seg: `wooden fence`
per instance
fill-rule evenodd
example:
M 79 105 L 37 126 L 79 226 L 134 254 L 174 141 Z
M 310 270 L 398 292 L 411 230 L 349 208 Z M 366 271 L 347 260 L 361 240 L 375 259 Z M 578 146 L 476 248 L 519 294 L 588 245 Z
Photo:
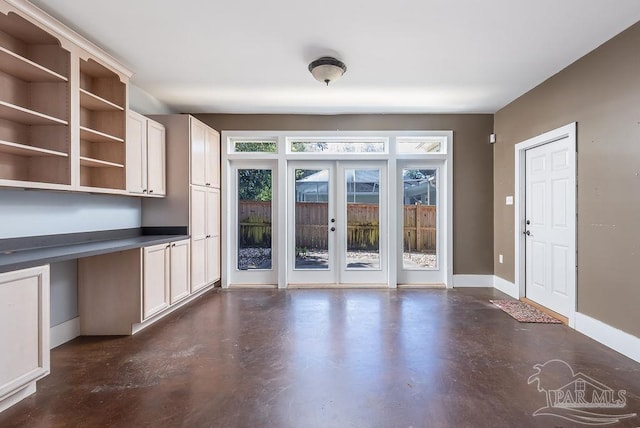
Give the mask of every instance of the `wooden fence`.
M 436 246 L 436 207 L 423 205 L 404 205 L 404 235 L 403 243 L 405 251 L 422 252 L 435 252 Z M 309 249 L 327 249 L 328 227 L 329 223 L 326 203 L 320 203 L 298 202 L 296 206 L 296 229 L 297 247 L 305 247 Z M 271 202 L 251 201 L 240 201 L 238 209 L 240 221 L 240 243 L 242 247 L 255 246 L 271 246 Z M 379 248 L 379 218 L 377 205 L 363 204 L 348 204 L 347 209 L 348 224 L 347 229 L 347 242 L 350 249 L 370 250 Z

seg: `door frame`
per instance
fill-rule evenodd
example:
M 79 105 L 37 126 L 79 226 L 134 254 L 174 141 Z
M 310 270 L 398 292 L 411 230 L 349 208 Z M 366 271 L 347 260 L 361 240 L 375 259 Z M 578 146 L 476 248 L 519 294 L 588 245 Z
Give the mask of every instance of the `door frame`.
M 572 233 L 569 266 L 575 266 L 568 273 L 568 295 L 571 302 L 567 316 L 569 325 L 575 328 L 575 314 L 577 310 L 577 195 L 576 129 L 578 124 L 574 122 L 558 128 L 529 139 L 515 145 L 515 184 L 514 207 L 514 257 L 515 284 L 519 299 L 526 296 L 526 241 L 525 237 L 526 205 L 526 151 L 533 148 L 567 138 L 569 143 L 569 165 L 573 172 L 570 176 L 571 182 L 568 189 L 572 189 L 567 206 L 570 211 L 569 218 L 574 220 L 569 229 Z

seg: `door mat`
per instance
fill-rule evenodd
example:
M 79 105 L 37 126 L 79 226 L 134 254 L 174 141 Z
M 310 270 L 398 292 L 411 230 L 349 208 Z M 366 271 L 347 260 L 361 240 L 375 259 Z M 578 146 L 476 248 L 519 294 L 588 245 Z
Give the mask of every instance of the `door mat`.
M 524 302 L 513 300 L 491 300 L 489 301 L 518 321 L 525 323 L 543 323 L 562 324 L 561 321 L 551 316 L 546 314 L 530 305 Z

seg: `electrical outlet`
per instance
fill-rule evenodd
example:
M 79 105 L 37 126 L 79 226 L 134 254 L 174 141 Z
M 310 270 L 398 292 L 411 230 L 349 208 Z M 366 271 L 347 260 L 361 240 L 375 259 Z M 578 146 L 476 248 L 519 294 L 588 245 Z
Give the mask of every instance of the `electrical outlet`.
M 503 263 L 503 255 L 501 254 L 499 254 L 499 263 L 503 264 L 501 263 Z

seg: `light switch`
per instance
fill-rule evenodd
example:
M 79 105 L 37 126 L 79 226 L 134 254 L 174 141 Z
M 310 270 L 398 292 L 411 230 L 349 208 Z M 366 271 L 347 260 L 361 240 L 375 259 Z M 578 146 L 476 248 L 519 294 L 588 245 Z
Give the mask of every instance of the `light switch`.
M 501 263 L 503 263 L 503 255 L 501 254 L 499 254 L 499 263 L 503 264 Z
M 507 196 L 505 200 L 506 205 L 513 205 L 513 196 Z

